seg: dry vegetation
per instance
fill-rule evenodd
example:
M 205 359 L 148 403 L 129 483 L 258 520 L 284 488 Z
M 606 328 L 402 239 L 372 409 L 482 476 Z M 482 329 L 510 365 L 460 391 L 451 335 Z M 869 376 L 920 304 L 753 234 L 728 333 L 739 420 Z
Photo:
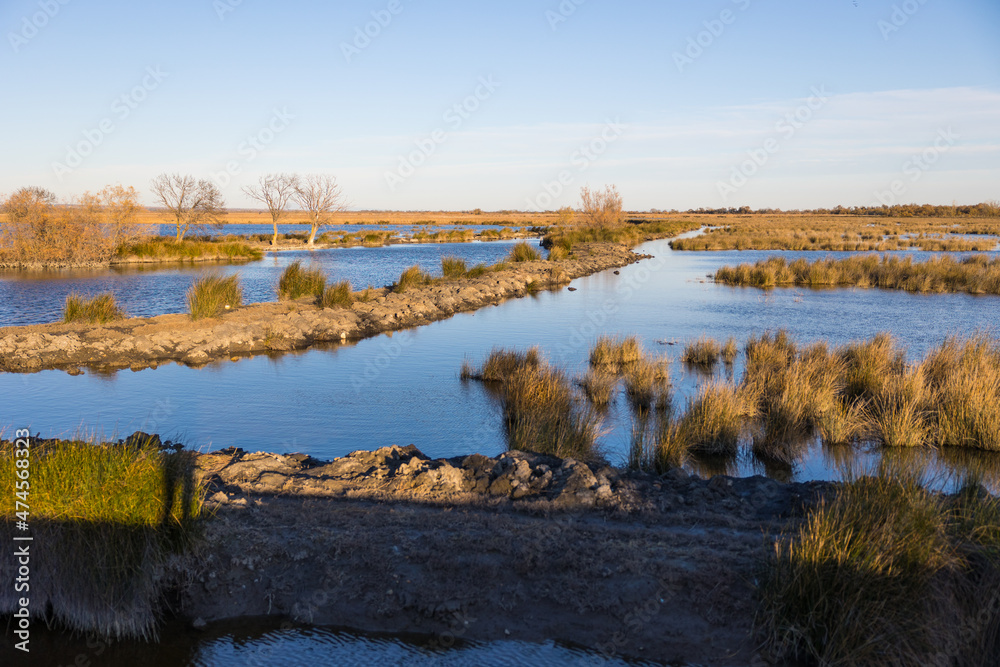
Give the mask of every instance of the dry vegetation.
M 998 245 L 996 236 L 1000 234 L 1000 217 L 882 217 L 842 215 L 787 214 L 771 215 L 757 215 L 695 216 L 706 226 L 717 227 L 696 238 L 674 240 L 670 246 L 676 250 L 695 251 L 718 250 L 879 251 L 915 249 L 931 251 L 991 251 Z M 969 239 L 951 238 L 954 234 L 973 235 L 987 235 L 994 238 Z
M 971 294 L 1000 294 L 1000 260 L 983 255 L 975 255 L 959 259 L 946 255 L 934 256 L 924 261 L 914 262 L 912 257 L 866 255 L 841 259 L 797 260 L 790 262 L 780 257 L 774 257 L 751 264 L 720 268 L 715 275 L 715 281 L 726 284 L 767 288 L 789 285 L 815 287 L 845 286 L 904 290 L 914 292 L 965 292 Z

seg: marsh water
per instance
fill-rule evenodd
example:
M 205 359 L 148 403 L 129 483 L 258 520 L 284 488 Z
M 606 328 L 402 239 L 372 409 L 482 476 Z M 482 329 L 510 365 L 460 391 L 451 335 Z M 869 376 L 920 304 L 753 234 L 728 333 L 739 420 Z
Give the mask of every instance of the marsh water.
M 673 252 L 665 240 L 638 247 L 655 258 L 574 281 L 570 287 L 515 300 L 414 329 L 301 353 L 228 360 L 199 369 L 173 364 L 135 372 L 69 374 L 53 370 L 28 375 L 0 374 L 0 425 L 56 437 L 85 433 L 114 437 L 145 429 L 203 451 L 233 445 L 252 451 L 304 452 L 322 459 L 389 444 L 415 444 L 429 456 L 444 457 L 475 452 L 496 456 L 505 449 L 497 406 L 481 385 L 458 379 L 463 359 L 480 360 L 495 346 L 526 348 L 537 344 L 549 361 L 577 374 L 584 371 L 590 346 L 600 334 L 638 334 L 648 352 L 673 356 L 672 375 L 679 402 L 707 378 L 677 362 L 684 343 L 703 334 L 745 342 L 749 336 L 783 327 L 801 343 L 824 340 L 835 345 L 889 331 L 916 357 L 952 335 L 991 329 L 1000 319 L 1000 299 L 959 294 L 919 294 L 868 289 L 778 289 L 770 291 L 716 285 L 707 277 L 722 265 L 758 260 L 775 252 Z M 611 664 L 592 652 L 570 647 L 512 642 L 462 643 L 448 651 L 428 651 L 425 640 L 371 636 L 318 628 L 282 630 L 272 626 L 250 630 L 245 625 L 216 627 L 203 635 L 166 635 L 162 646 L 130 645 L 105 656 L 110 664 L 190 664 L 217 667 L 258 664 L 316 664 L 334 653 L 341 664 Z M 336 279 L 350 279 L 355 286 L 390 283 L 403 267 L 416 263 L 433 270 L 442 253 L 463 256 L 471 263 L 496 261 L 510 249 L 501 242 L 318 251 L 311 255 Z M 66 289 L 75 281 L 130 281 L 174 304 L 198 269 L 159 269 L 149 272 L 54 278 L 45 287 L 26 280 L 2 280 L 6 314 L 16 300 Z M 767 474 L 785 480 L 837 479 L 841 462 L 873 459 L 878 453 L 826 449 L 814 443 L 792 467 L 766 468 L 747 453 L 721 467 L 695 462 L 696 473 Z M 272 299 L 266 292 L 296 253 L 282 251 L 251 265 L 224 269 L 241 273 L 246 293 Z M 621 395 L 606 416 L 605 454 L 614 464 L 625 462 L 631 421 Z M 996 469 L 996 459 L 945 451 L 940 471 L 978 464 Z M 69 657 L 88 650 L 81 643 L 54 638 L 44 645 Z M 34 305 L 38 314 L 62 306 L 59 298 L 49 296 L 51 303 Z M 848 253 L 779 253 L 787 257 L 841 256 Z M 731 372 L 740 377 L 740 360 Z M 930 253 L 910 253 L 918 260 Z
M 74 292 L 87 295 L 110 291 L 131 316 L 144 317 L 165 313 L 186 312 L 185 294 L 195 279 L 209 271 L 239 275 L 245 304 L 276 300 L 275 288 L 281 272 L 294 261 L 321 268 L 332 282 L 348 280 L 356 291 L 371 286 L 380 287 L 393 283 L 408 266 L 417 265 L 432 275 L 441 276 L 441 257 L 454 256 L 463 259 L 469 267 L 481 263 L 489 265 L 503 259 L 517 241 L 504 241 L 391 245 L 373 248 L 356 247 L 321 250 L 286 250 L 268 253 L 264 259 L 239 265 L 208 263 L 129 265 L 93 270 L 81 269 L 38 272 L 0 271 L 0 326 L 34 324 L 60 321 L 67 294 Z M 537 246 L 538 239 L 527 241 Z
M 306 626 L 282 627 L 276 620 L 266 619 L 248 619 L 212 624 L 194 636 L 182 623 L 166 623 L 156 644 L 134 641 L 106 643 L 95 638 L 75 638 L 38 628 L 32 631 L 31 660 L 26 663 L 4 653 L 10 649 L 0 644 L 0 664 L 65 665 L 106 665 L 110 667 L 176 667 L 180 665 L 195 667 L 312 667 L 323 665 L 350 667 L 395 665 L 411 667 L 488 665 L 502 667 L 579 665 L 597 667 L 642 667 L 659 663 L 608 657 L 590 648 L 552 643 L 531 643 L 519 641 L 472 641 L 462 638 L 462 628 L 439 636 L 400 636 L 357 632 L 344 629 Z

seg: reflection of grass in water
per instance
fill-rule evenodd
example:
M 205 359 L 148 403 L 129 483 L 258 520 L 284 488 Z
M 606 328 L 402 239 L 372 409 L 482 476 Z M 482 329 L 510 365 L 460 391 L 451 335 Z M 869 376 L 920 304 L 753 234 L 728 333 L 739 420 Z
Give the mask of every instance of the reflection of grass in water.
M 154 444 L 143 441 L 120 445 L 69 441 L 35 444 L 30 451 L 29 499 L 33 545 L 31 589 L 32 609 L 41 614 L 49 603 L 55 620 L 78 632 L 91 632 L 114 637 L 153 637 L 161 590 L 156 571 L 170 553 L 181 550 L 192 541 L 201 511 L 201 495 L 193 480 L 193 456 L 187 452 L 161 453 Z M 0 558 L 9 563 L 15 516 L 12 502 L 0 517 L 3 534 Z M 14 474 L 0 476 L 0 493 L 14 499 L 18 480 Z M 0 449 L 0 464 L 14 471 L 15 448 L 6 442 Z M 0 594 L 0 614 L 13 611 L 14 601 L 7 590 Z

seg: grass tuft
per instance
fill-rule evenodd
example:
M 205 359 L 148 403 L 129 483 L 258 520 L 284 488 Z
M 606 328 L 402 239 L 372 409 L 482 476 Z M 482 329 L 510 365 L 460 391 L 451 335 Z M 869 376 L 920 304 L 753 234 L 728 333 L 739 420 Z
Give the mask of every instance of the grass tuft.
M 540 259 L 540 255 L 538 251 L 526 242 L 520 242 L 514 245 L 508 257 L 508 260 L 515 263 L 530 261 L 536 261 Z
M 465 276 L 467 272 L 466 262 L 460 258 L 452 257 L 443 257 L 441 260 L 443 276 L 447 279 L 456 279 Z
M 80 321 L 103 324 L 109 322 L 126 318 L 127 314 L 117 303 L 115 296 L 111 293 L 103 293 L 90 298 L 85 297 L 76 293 L 72 293 L 67 296 L 64 311 L 64 322 L 70 323 Z
M 419 286 L 430 284 L 433 279 L 418 266 L 414 265 L 404 270 L 401 274 L 397 282 L 392 288 L 395 293 L 405 293 L 408 289 Z
M 322 294 L 320 305 L 324 308 L 336 308 L 351 309 L 354 303 L 354 299 L 349 281 L 344 280 L 325 288 Z
M 277 288 L 278 298 L 284 300 L 294 300 L 304 296 L 313 296 L 319 299 L 323 297 L 326 281 L 326 276 L 320 268 L 303 268 L 301 262 L 297 260 L 289 265 L 280 276 Z
M 722 353 L 722 346 L 715 340 L 702 335 L 701 337 L 687 344 L 683 353 L 682 360 L 686 364 L 707 370 L 712 371 L 718 362 Z
M 629 366 L 638 362 L 642 359 L 643 355 L 637 336 L 621 337 L 600 336 L 591 351 L 589 357 L 590 366 L 594 369 L 617 375 L 622 374 Z
M 235 309 L 242 305 L 242 292 L 237 273 L 224 278 L 218 274 L 208 274 L 193 283 L 187 294 L 187 301 L 190 315 L 193 320 L 212 317 L 218 317 L 229 310 Z

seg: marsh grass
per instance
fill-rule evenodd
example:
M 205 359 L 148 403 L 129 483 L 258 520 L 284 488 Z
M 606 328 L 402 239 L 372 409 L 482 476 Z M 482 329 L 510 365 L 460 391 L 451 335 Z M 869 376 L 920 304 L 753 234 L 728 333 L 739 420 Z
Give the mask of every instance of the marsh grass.
M 733 365 L 739 353 L 739 347 L 737 341 L 731 336 L 722 347 L 722 359 L 727 366 Z
M 466 359 L 463 363 L 460 376 L 464 380 L 476 379 L 492 384 L 494 393 L 500 404 L 503 417 L 504 431 L 509 449 L 536 452 L 562 457 L 572 457 L 584 460 L 595 460 L 600 457 L 598 441 L 601 434 L 602 422 L 598 413 L 574 392 L 573 383 L 563 371 L 549 367 L 541 358 L 537 348 L 521 351 L 514 349 L 494 348 L 478 369 Z
M 717 341 L 706 336 L 702 336 L 697 339 L 688 343 L 685 348 L 682 356 L 682 360 L 685 364 L 708 371 L 713 370 L 718 362 L 722 354 L 723 348 Z
M 46 546 L 32 556 L 32 600 L 40 611 L 51 605 L 52 619 L 74 631 L 114 638 L 154 638 L 162 591 L 157 572 L 169 555 L 187 548 L 198 535 L 198 520 L 202 512 L 202 490 L 195 485 L 193 473 L 194 459 L 190 452 L 162 452 L 148 440 L 123 445 L 77 441 L 35 442 L 31 450 L 30 502 L 34 543 Z M 14 557 L 4 552 L 14 528 L 14 505 L 12 501 L 0 516 L 6 538 L 0 553 L 7 561 Z M 9 442 L 0 444 L 0 464 L 13 471 L 14 449 Z M 0 475 L 0 491 L 14 499 L 16 476 Z M 0 613 L 14 611 L 13 593 L 0 593 Z
M 659 220 L 633 224 L 627 224 L 615 226 L 602 226 L 566 228 L 557 228 L 543 238 L 542 245 L 547 248 L 562 247 L 569 253 L 575 245 L 585 243 L 620 243 L 635 245 L 643 241 L 673 236 L 698 229 L 701 223 L 690 221 Z
M 646 411 L 651 410 L 668 411 L 672 402 L 671 387 L 669 372 L 669 360 L 664 358 L 655 360 L 642 357 L 638 360 L 624 366 L 623 376 L 626 396 L 632 409 L 636 411 Z
M 431 276 L 427 274 L 418 266 L 414 265 L 404 270 L 395 284 L 391 289 L 397 293 L 404 293 L 411 288 L 430 284 L 434 280 Z
M 532 246 L 525 242 L 519 242 L 513 246 L 508 257 L 508 261 L 516 263 L 530 261 L 536 261 L 541 258 L 539 252 Z
M 564 247 L 558 245 L 553 247 L 549 251 L 548 260 L 553 262 L 567 260 L 571 252 Z
M 141 241 L 119 247 L 116 253 L 117 261 L 127 260 L 131 258 L 181 261 L 203 259 L 260 260 L 263 256 L 263 252 L 243 241 L 229 240 L 194 240 L 188 239 L 180 241 L 158 237 L 152 237 Z
M 326 276 L 320 268 L 303 268 L 301 261 L 293 261 L 282 273 L 277 284 L 277 296 L 283 300 L 294 300 L 304 296 L 311 296 L 321 299 L 324 295 Z
M 443 257 L 441 261 L 443 277 L 447 279 L 456 279 L 461 278 L 466 275 L 467 271 L 466 262 L 460 258 L 452 257 Z
M 964 292 L 972 294 L 1000 294 L 1000 260 L 978 255 L 958 259 L 945 255 L 932 257 L 922 262 L 914 262 L 912 257 L 866 255 L 837 259 L 824 259 L 811 262 L 801 259 L 788 262 L 782 257 L 772 257 L 753 264 L 742 264 L 735 267 L 722 267 L 715 273 L 715 281 L 725 284 L 766 288 L 788 285 L 815 287 L 845 286 L 902 290 L 914 292 Z
M 696 396 L 689 399 L 686 411 L 680 419 L 678 425 L 680 435 L 687 444 L 688 451 L 710 456 L 731 456 L 736 453 L 747 422 L 755 413 L 752 402 L 736 385 L 726 382 L 713 381 L 704 385 Z
M 471 278 L 477 278 L 481 277 L 485 275 L 489 272 L 489 268 L 484 264 L 478 264 L 473 267 L 466 272 L 466 277 Z
M 619 383 L 619 377 L 614 374 L 598 370 L 589 370 L 578 382 L 588 399 L 595 407 L 602 408 L 606 407 L 610 404 Z
M 113 293 L 104 293 L 88 298 L 76 293 L 72 293 L 67 296 L 64 308 L 64 322 L 68 323 L 80 321 L 103 324 L 117 320 L 125 319 L 128 315 L 118 304 Z
M 598 440 L 601 434 L 601 419 L 593 409 L 574 396 L 572 383 L 562 371 L 544 365 L 536 366 L 526 365 L 515 370 L 503 384 L 500 397 L 508 446 L 511 450 L 531 451 L 565 458 L 571 457 L 586 461 L 600 458 Z
M 997 521 L 1000 516 L 997 499 L 981 492 L 976 484 L 967 484 L 957 496 L 951 498 L 928 492 L 921 483 L 924 473 L 889 461 L 873 473 L 845 470 L 845 482 L 811 511 L 800 528 L 779 538 L 759 578 L 760 608 L 754 623 L 767 649 L 778 659 L 797 659 L 825 665 L 926 664 L 988 664 L 999 637 L 997 584 L 1000 579 Z
M 354 303 L 354 299 L 349 281 L 344 280 L 325 288 L 321 296 L 320 304 L 322 308 L 336 308 L 351 309 Z
M 637 363 L 643 358 L 643 353 L 637 337 L 633 336 L 624 337 L 600 336 L 590 352 L 589 359 L 590 366 L 597 370 L 617 375 L 624 373 L 630 365 Z
M 224 278 L 221 274 L 210 273 L 195 281 L 187 293 L 187 301 L 190 315 L 193 320 L 220 316 L 228 310 L 235 309 L 242 305 L 242 291 L 237 273 Z

